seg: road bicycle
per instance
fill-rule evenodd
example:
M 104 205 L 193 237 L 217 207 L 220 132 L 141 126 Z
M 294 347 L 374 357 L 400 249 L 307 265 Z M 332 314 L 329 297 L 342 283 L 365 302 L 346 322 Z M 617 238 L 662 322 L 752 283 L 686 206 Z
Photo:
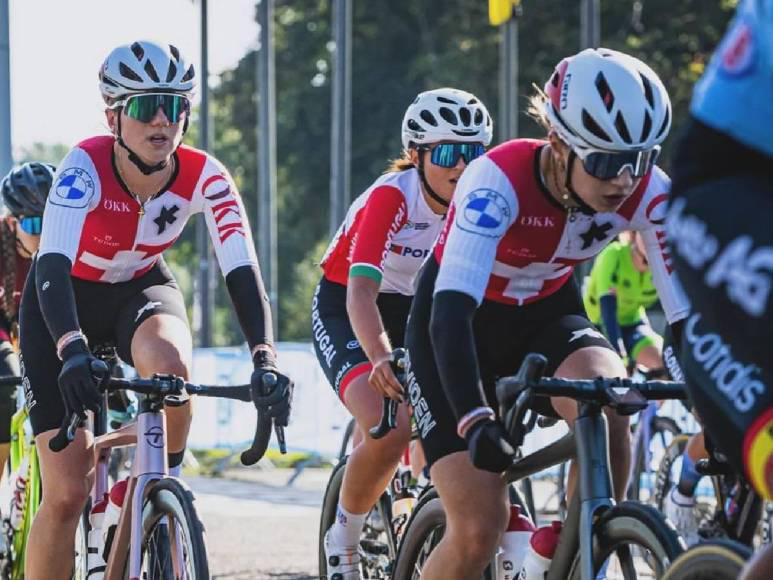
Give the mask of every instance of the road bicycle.
M 123 388 L 139 394 L 138 413 L 135 420 L 115 431 L 95 437 L 96 475 L 90 496 L 90 505 L 100 500 L 108 490 L 108 464 L 112 448 L 130 445 L 136 446 L 125 499 L 115 531 L 109 538 L 104 576 L 105 580 L 173 578 L 188 580 L 209 578 L 204 529 L 196 512 L 193 494 L 184 482 L 169 475 L 166 444 L 166 420 L 164 405 L 168 397 L 177 400 L 193 395 L 227 398 L 253 403 L 258 411 L 255 435 L 251 447 L 240 455 L 242 463 L 248 465 L 256 463 L 264 454 L 269 442 L 273 422 L 266 409 L 287 397 L 290 386 L 289 380 L 273 373 L 265 373 L 261 390 L 248 385 L 228 386 L 211 386 L 192 384 L 176 376 L 158 374 L 149 379 L 106 379 L 100 387 L 105 393 Z M 88 549 L 84 549 L 84 540 L 90 533 L 87 508 L 82 516 L 76 545 L 75 578 L 88 578 Z M 77 414 L 71 414 L 49 444 L 52 451 L 62 451 L 73 439 L 81 421 Z M 283 426 L 273 424 L 281 450 L 285 452 Z
M 361 577 L 365 579 L 381 579 L 390 578 L 392 566 L 401 534 L 407 522 L 408 514 L 394 515 L 393 505 L 397 498 L 412 500 L 420 494 L 421 486 L 413 476 L 406 456 L 398 467 L 387 488 L 382 494 L 368 515 L 361 534 L 359 546 Z M 327 563 L 324 547 L 324 535 L 334 523 L 343 479 L 348 459 L 349 446 L 356 423 L 352 420 L 346 430 L 341 447 L 342 456 L 332 472 L 325 490 L 320 520 L 319 543 L 319 574 L 321 578 L 327 578 Z M 392 399 L 384 398 L 380 423 L 371 429 L 367 435 L 377 439 L 383 437 L 395 426 L 398 406 Z M 402 362 L 405 353 L 404 349 L 396 349 L 392 354 L 392 367 L 398 380 L 402 382 L 404 373 Z
M 560 396 L 578 400 L 578 414 L 573 431 L 548 446 L 515 460 L 503 475 L 507 483 L 517 481 L 576 457 L 578 465 L 578 488 L 569 505 L 557 549 L 545 580 L 594 580 L 603 568 L 607 578 L 659 578 L 686 547 L 672 525 L 652 506 L 629 500 L 618 504 L 614 501 L 608 461 L 608 438 L 607 423 L 602 408 L 607 406 L 626 416 L 645 409 L 649 400 L 687 398 L 684 384 L 667 381 L 650 381 L 635 383 L 629 379 L 568 380 L 542 377 L 547 361 L 542 355 L 530 354 L 525 359 L 517 375 L 498 380 L 496 390 L 501 416 L 516 448 L 521 446 L 528 427 L 535 424 L 531 408 L 534 398 Z M 420 500 L 412 514 L 396 558 L 393 579 L 400 580 L 420 578 L 422 566 L 445 532 L 445 516 L 440 499 L 434 490 L 429 490 Z
M 21 404 L 11 420 L 10 431 L 11 435 L 10 444 L 9 469 L 10 483 L 13 493 L 10 506 L 4 513 L 2 519 L 2 531 L 4 542 L 4 548 L 0 565 L 0 576 L 5 580 L 21 580 L 24 575 L 24 557 L 27 539 L 31 522 L 39 506 L 41 489 L 37 457 L 34 441 L 28 421 L 28 411 L 23 402 L 22 377 L 0 377 L 0 386 L 17 386 L 17 399 Z

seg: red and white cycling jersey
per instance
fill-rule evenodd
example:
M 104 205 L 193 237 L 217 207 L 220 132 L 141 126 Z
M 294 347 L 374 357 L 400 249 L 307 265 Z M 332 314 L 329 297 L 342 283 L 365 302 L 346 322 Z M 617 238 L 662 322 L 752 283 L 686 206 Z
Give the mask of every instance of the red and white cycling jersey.
M 246 214 L 239 194 L 227 170 L 216 160 L 204 152 L 182 145 L 176 152 L 178 162 L 176 174 L 166 190 L 146 202 L 142 213 L 140 205 L 119 180 L 113 165 L 113 136 L 99 136 L 85 140 L 72 149 L 60 165 L 46 205 L 39 254 L 58 253 L 66 255 L 72 262 L 72 276 L 85 280 L 112 283 L 127 281 L 142 275 L 151 269 L 163 251 L 172 245 L 181 233 L 189 217 L 196 212 L 204 212 L 206 222 L 223 275 L 242 265 L 258 265 Z
M 352 203 L 343 222 L 329 246 L 321 262 L 325 278 L 346 286 L 349 276 L 368 276 L 381 284 L 380 291 L 410 296 L 414 295 L 414 279 L 425 257 L 429 254 L 443 223 L 443 216 L 434 213 L 425 200 L 420 187 L 420 179 L 416 169 L 389 173 L 382 176 Z
M 434 291 L 451 290 L 464 292 L 479 302 L 484 298 L 503 303 L 521 305 L 539 300 L 556 292 L 572 274 L 574 266 L 597 255 L 622 230 L 641 230 L 655 285 L 669 322 L 673 322 L 687 315 L 688 303 L 672 274 L 673 265 L 665 242 L 664 219 L 671 180 L 657 165 L 616 212 L 588 214 L 574 212 L 571 217 L 550 195 L 542 183 L 537 159 L 544 141 L 520 139 L 507 142 L 493 149 L 470 165 L 458 183 L 446 226 L 435 247 L 435 257 L 441 263 Z

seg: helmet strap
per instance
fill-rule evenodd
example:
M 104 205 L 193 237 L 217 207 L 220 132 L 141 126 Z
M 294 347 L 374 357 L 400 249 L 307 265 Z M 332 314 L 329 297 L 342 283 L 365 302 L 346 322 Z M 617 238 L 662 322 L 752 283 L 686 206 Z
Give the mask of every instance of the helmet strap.
M 127 151 L 129 160 L 145 175 L 150 175 L 166 168 L 169 163 L 169 159 L 166 159 L 154 165 L 150 165 L 146 163 L 132 150 L 128 147 L 122 138 L 121 133 L 121 129 L 120 110 L 117 116 L 117 129 L 118 129 L 116 137 L 118 144 Z M 186 119 L 186 127 L 187 125 L 187 117 Z
M 432 199 L 443 207 L 449 207 L 449 202 L 444 199 L 435 192 L 431 187 L 426 177 L 424 170 L 424 162 L 426 149 L 418 149 L 419 160 L 419 164 L 417 169 L 425 191 L 430 197 Z
M 577 156 L 573 149 L 570 146 L 570 151 L 565 174 L 565 186 L 574 202 L 579 206 L 579 210 L 583 213 L 592 215 L 597 212 L 581 199 L 581 198 L 573 188 L 571 182 L 571 177 L 573 166 Z

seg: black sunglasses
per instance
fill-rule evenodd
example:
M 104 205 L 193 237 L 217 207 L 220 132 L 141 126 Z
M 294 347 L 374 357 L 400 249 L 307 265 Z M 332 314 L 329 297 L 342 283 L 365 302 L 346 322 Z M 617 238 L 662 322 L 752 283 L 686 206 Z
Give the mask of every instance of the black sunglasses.
M 651 170 L 658 158 L 661 148 L 657 146 L 651 149 L 644 151 L 618 152 L 605 152 L 595 151 L 585 154 L 584 158 L 577 154 L 581 161 L 586 172 L 597 179 L 606 180 L 614 179 L 625 170 L 630 169 L 633 178 L 641 178 Z

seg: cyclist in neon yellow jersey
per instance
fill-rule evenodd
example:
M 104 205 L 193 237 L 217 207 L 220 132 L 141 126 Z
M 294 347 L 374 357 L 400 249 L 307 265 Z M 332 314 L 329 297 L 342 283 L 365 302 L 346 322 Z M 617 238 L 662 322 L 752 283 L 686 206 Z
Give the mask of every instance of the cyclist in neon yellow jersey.
M 591 321 L 601 328 L 613 346 L 623 358 L 627 356 L 631 364 L 635 363 L 646 367 L 651 371 L 662 369 L 662 339 L 651 327 L 644 309 L 653 305 L 658 299 L 641 236 L 635 231 L 606 247 L 596 259 L 583 293 L 584 306 Z

